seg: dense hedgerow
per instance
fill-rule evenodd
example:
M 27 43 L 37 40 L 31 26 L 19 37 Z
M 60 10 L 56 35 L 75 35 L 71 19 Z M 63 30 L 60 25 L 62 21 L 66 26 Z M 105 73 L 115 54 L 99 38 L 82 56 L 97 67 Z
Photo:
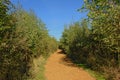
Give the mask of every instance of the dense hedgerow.
M 120 71 L 120 4 L 119 0 L 103 0 L 105 1 L 99 0 L 85 0 L 85 3 L 82 9 L 86 9 L 89 10 L 88 13 L 88 19 L 84 20 L 81 22 L 72 24 L 67 27 L 64 31 L 62 37 L 60 41 L 60 46 L 74 62 L 78 63 L 82 63 L 86 64 L 93 69 L 98 71 L 100 72 L 104 72 L 105 74 L 106 79 L 111 80 L 119 80 L 120 78 L 119 69 Z M 112 70 L 114 70 L 115 69 L 114 73 Z
M 28 11 L 26 11 L 20 7 L 14 7 L 9 0 L 0 0 L 0 80 L 25 80 L 32 76 L 31 73 L 31 68 L 33 65 L 33 59 L 36 58 L 40 57 L 41 55 L 48 56 L 49 54 L 57 49 L 57 41 L 53 38 L 49 36 L 48 31 L 45 26 L 45 25 L 41 20 L 37 18 L 33 12 L 33 11 L 26 12 Z

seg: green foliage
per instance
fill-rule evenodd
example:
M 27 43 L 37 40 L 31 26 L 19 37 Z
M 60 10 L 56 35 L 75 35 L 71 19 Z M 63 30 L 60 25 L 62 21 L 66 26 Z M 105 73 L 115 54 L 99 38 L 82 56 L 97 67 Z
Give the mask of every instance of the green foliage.
M 111 68 L 111 67 L 116 69 L 120 66 L 120 4 L 119 0 L 85 0 L 84 3 L 85 1 L 84 7 L 83 5 L 82 9 L 86 9 L 89 11 L 88 14 L 88 19 L 86 19 L 90 22 L 88 22 L 85 20 L 84 20 L 80 23 L 77 26 L 76 23 L 75 23 L 69 26 L 69 28 L 65 29 L 63 33 L 63 35 L 60 41 L 61 46 L 62 48 L 73 61 L 77 63 L 82 63 L 86 64 L 93 69 L 98 71 L 101 72 L 105 72 L 106 74 L 106 69 Z M 117 78 L 118 80 L 118 76 L 116 74 L 118 72 L 114 72 L 114 75 L 114 76 L 111 75 L 112 73 L 111 71 L 109 76 L 112 76 L 111 80 L 116 80 L 115 76 L 117 76 Z M 107 77 L 108 79 L 110 78 L 108 77 Z M 117 71 L 119 70 L 115 70 Z M 91 25 L 88 25 L 89 24 Z
M 9 7 L 12 5 L 9 0 L 1 0 L 0 3 L 0 80 L 25 80 L 29 78 L 27 77 L 32 77 L 31 68 L 32 70 L 33 64 L 33 59 L 36 58 L 40 57 L 41 55 L 48 56 L 49 54 L 57 49 L 57 42 L 54 38 L 50 37 L 44 23 L 36 17 L 33 11 L 27 12 L 24 10 L 19 5 L 13 12 L 9 10 L 14 9 L 13 7 Z
M 86 49 L 87 45 L 86 47 L 87 41 L 86 37 L 87 38 L 89 36 L 90 32 L 89 28 L 86 26 L 88 25 L 86 20 L 84 20 L 80 23 L 78 22 L 73 24 L 68 27 L 70 28 L 65 29 L 63 33 L 63 35 L 60 41 L 62 48 L 63 49 L 64 49 L 67 54 L 73 61 L 77 62 L 81 61 L 83 64 L 85 61 L 85 59 L 83 59 L 87 57 L 87 53 Z
M 7 35 L 9 30 L 10 32 L 12 25 L 11 27 L 12 23 L 11 25 L 12 21 L 11 19 L 10 21 L 11 15 L 8 15 L 8 11 L 10 11 L 11 2 L 10 4 L 9 0 L 0 0 L 0 42 L 5 35 L 6 33 Z M 7 36 L 6 35 L 6 37 L 7 37 Z
M 92 28 L 93 30 L 91 36 L 95 36 L 92 38 L 91 37 L 92 41 L 93 39 L 94 41 L 92 45 L 93 45 L 98 48 L 94 51 L 94 52 L 98 54 L 103 56 L 105 60 L 106 59 L 109 60 L 109 62 L 107 62 L 108 66 L 113 65 L 113 64 L 110 64 L 109 65 L 110 60 L 112 63 L 112 60 L 114 64 L 114 61 L 114 60 L 118 62 L 117 63 L 119 66 L 119 61 L 120 49 L 119 45 L 120 45 L 119 41 L 120 37 L 120 31 L 119 33 L 120 29 L 119 27 L 120 25 L 119 23 L 120 19 L 120 5 L 119 7 L 120 2 L 117 0 L 109 0 L 111 1 L 107 0 L 103 1 L 98 0 L 96 1 L 92 1 L 88 0 L 87 2 L 86 0 L 86 8 L 90 10 L 90 11 L 88 15 L 89 17 L 92 21 Z M 97 42 L 97 46 L 96 44 L 95 42 L 94 44 L 95 40 Z M 100 53 L 97 53 L 98 51 Z M 95 52 L 96 50 L 97 52 Z M 98 57 L 97 59 L 99 59 Z

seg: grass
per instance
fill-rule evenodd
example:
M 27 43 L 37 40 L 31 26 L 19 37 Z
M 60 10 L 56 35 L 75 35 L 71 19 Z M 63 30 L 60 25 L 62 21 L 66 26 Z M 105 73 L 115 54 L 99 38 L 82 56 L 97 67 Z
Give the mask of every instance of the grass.
M 105 80 L 105 79 L 102 74 L 99 73 L 91 70 L 89 69 L 85 70 L 90 73 L 90 75 L 96 78 L 96 80 Z
M 31 79 L 28 80 L 46 80 L 44 74 L 45 69 L 44 66 L 46 62 L 46 59 L 42 57 L 41 57 L 37 59 L 34 59 L 33 63 L 34 61 L 34 68 L 32 69 L 33 71 L 32 70 L 33 76 Z
M 80 67 L 81 67 L 86 71 L 93 77 L 97 79 L 95 80 L 105 80 L 104 76 L 101 74 L 88 68 L 87 69 L 86 65 L 82 64 L 76 64 Z

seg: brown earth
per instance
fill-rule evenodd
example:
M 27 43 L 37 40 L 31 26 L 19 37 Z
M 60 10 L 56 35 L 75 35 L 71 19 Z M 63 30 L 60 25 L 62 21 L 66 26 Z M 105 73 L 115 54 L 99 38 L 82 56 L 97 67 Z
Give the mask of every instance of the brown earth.
M 67 59 L 65 54 L 61 54 L 60 51 L 59 49 L 58 51 L 53 54 L 49 57 L 45 66 L 45 75 L 47 79 L 48 80 L 97 80 L 92 77 L 85 71 L 81 68 L 76 67 L 69 59 Z

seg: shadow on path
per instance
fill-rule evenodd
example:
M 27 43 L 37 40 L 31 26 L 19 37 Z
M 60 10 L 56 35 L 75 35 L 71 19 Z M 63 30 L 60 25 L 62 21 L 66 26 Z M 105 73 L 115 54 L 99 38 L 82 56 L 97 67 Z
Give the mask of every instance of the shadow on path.
M 61 52 L 63 51 L 59 50 L 53 54 L 49 57 L 45 66 L 45 75 L 47 79 L 48 80 L 96 80 L 92 77 L 85 71 L 81 68 L 76 67 L 76 65 L 72 63 L 72 61 L 68 58 L 67 58 L 65 54 Z

